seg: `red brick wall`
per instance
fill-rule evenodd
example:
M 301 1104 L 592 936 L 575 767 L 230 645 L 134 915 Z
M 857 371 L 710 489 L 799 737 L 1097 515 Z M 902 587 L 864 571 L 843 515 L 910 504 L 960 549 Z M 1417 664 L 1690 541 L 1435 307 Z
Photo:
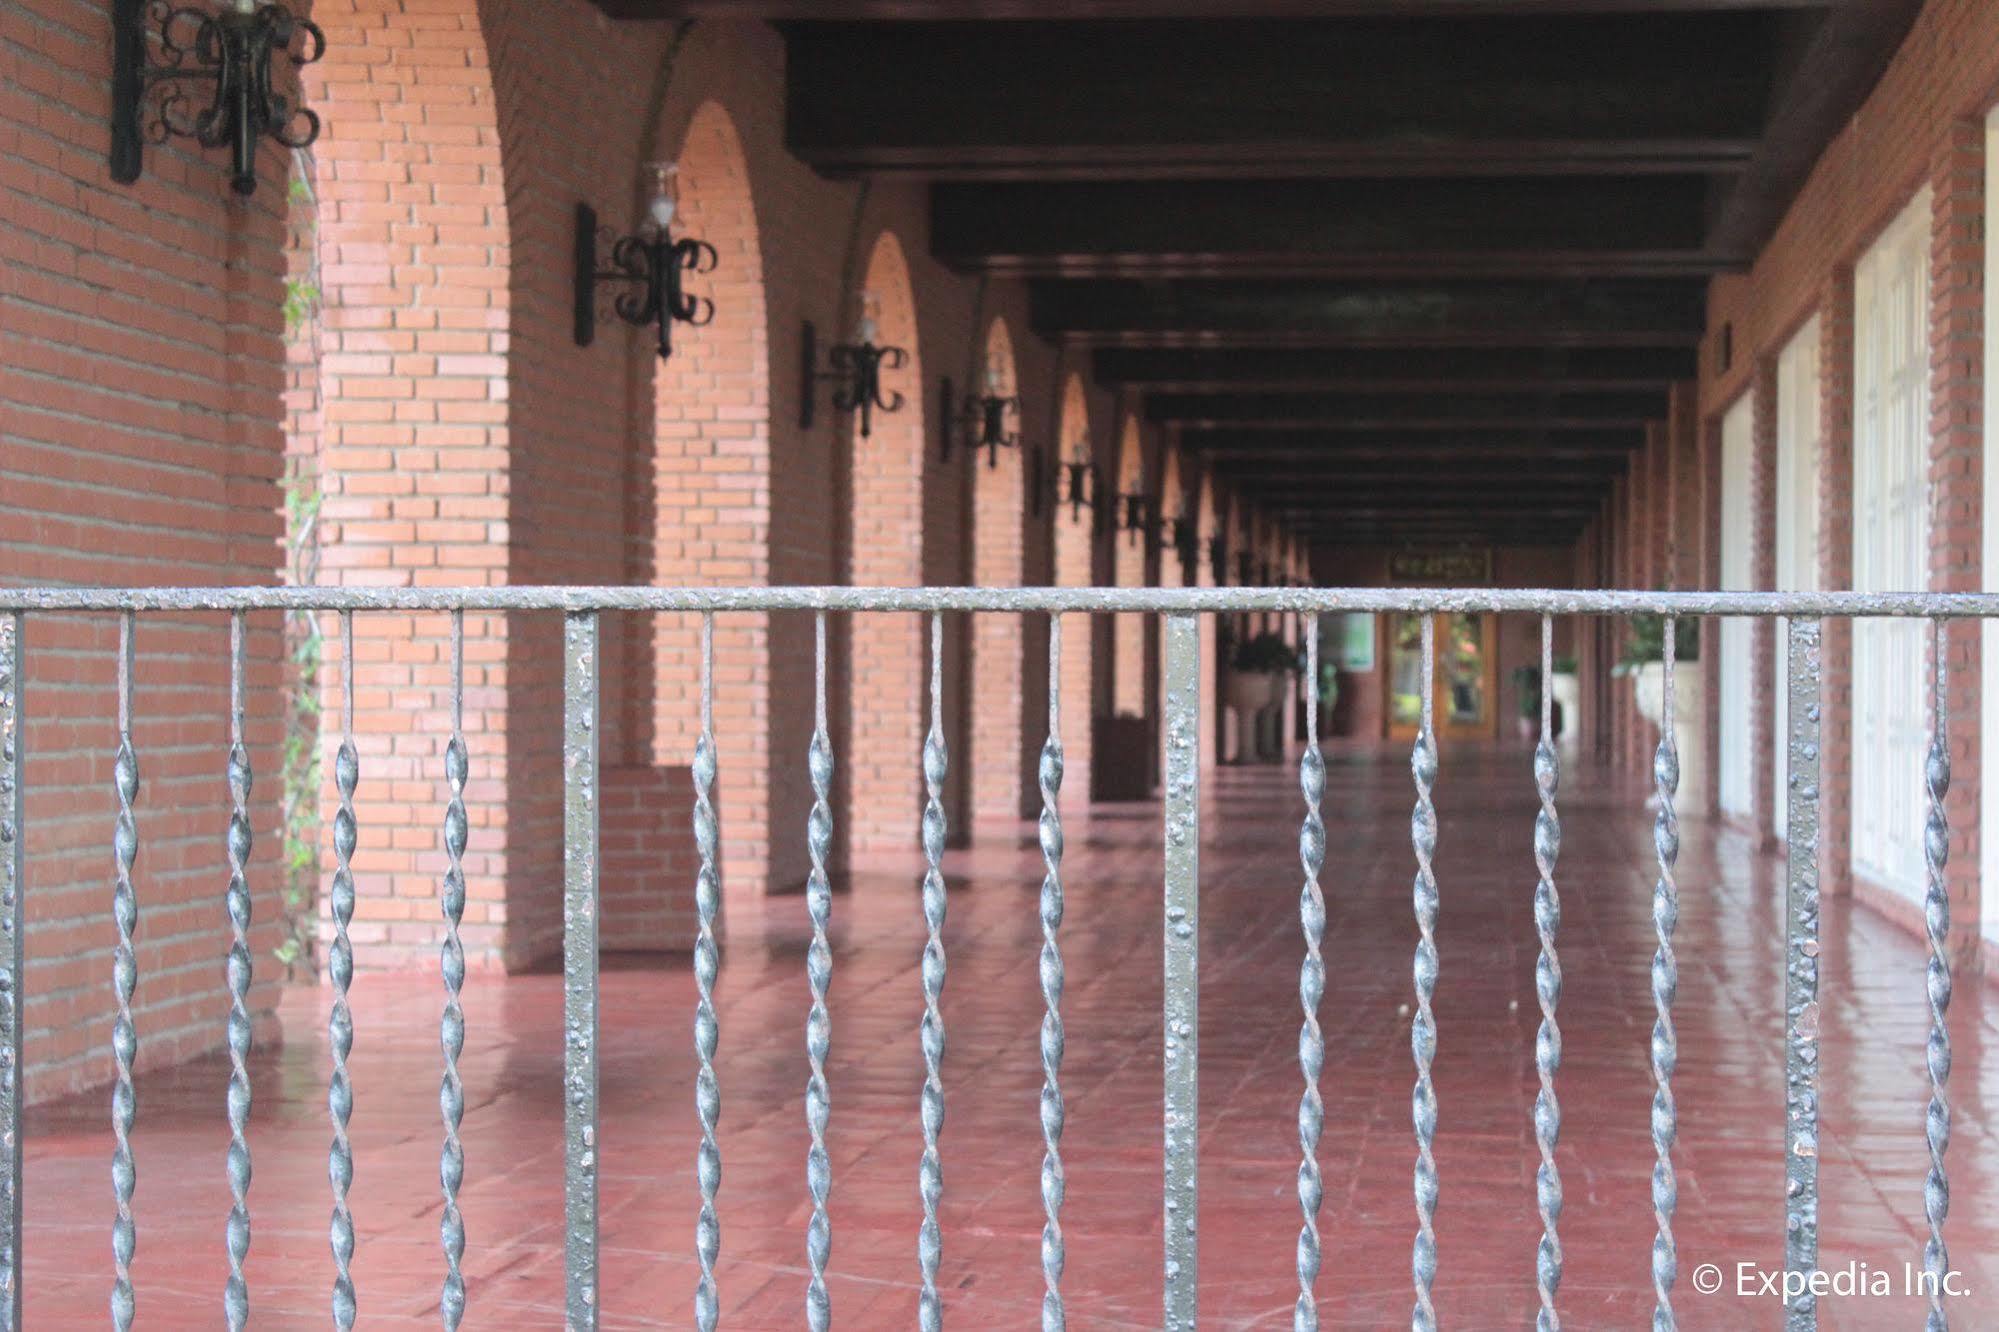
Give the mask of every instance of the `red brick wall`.
M 1954 120 L 1932 146 L 1929 300 L 1930 381 L 1929 386 L 1930 588 L 1940 591 L 1980 591 L 1982 580 L 1983 419 L 1985 191 L 1984 126 L 1981 121 Z M 1961 620 L 1949 624 L 1945 644 L 1951 784 L 1945 805 L 1952 836 L 1947 876 L 1953 918 L 1960 923 L 1952 948 L 1959 962 L 1975 967 L 1980 955 L 1980 737 L 1981 625 Z
M 0 8 L 0 225 L 8 258 L 0 274 L 0 584 L 265 584 L 277 581 L 286 381 L 283 312 L 287 155 L 269 147 L 259 157 L 260 188 L 248 201 L 232 196 L 223 158 L 181 141 L 147 148 L 144 177 L 129 188 L 109 181 L 104 155 L 109 107 L 110 7 L 90 0 L 44 0 Z M 110 1066 L 112 776 L 116 621 L 102 617 L 30 616 L 25 645 L 26 1095 L 40 1100 L 107 1078 Z M 157 615 L 139 623 L 134 736 L 141 779 L 135 883 L 140 910 L 136 1020 L 142 1068 L 222 1045 L 228 927 L 220 899 L 226 864 L 227 629 L 221 617 Z M 260 614 L 248 623 L 247 732 L 253 769 L 253 1008 L 263 1040 L 272 1036 L 278 941 L 278 623 Z
M 1039 806 L 1032 766 L 1022 766 L 1039 748 L 1027 738 L 1045 733 L 1045 723 L 1025 715 L 1025 691 L 1020 688 L 1026 627 L 1023 617 L 991 615 L 972 618 L 972 742 L 968 765 L 975 818 L 1016 819 Z M 1020 447 L 968 455 L 961 452 L 962 440 L 954 440 L 953 463 L 970 470 L 974 499 L 972 582 L 982 587 L 1022 586 L 1030 513 L 1026 468 Z M 980 354 L 956 378 L 967 397 L 985 392 L 982 382 L 990 367 L 998 397 L 1016 397 L 1019 391 L 1011 338 L 1005 320 L 995 319 L 989 325 Z M 1008 427 L 1019 431 L 1022 422 L 1009 416 Z

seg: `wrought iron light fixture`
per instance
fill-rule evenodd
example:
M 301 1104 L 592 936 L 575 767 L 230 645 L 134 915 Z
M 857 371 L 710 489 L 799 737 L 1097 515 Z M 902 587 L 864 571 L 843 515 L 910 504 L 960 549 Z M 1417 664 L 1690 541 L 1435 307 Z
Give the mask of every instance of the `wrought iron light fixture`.
M 1199 554 L 1199 540 L 1196 522 L 1192 517 L 1185 514 L 1172 518 L 1169 523 L 1170 544 L 1178 559 L 1186 576 L 1192 576 Z
M 877 346 L 879 299 L 873 292 L 861 293 L 860 312 L 851 343 L 835 344 L 828 349 L 826 368 L 819 367 L 816 328 L 810 320 L 803 323 L 801 353 L 803 380 L 800 402 L 800 427 L 808 430 L 814 425 L 816 388 L 821 379 L 833 382 L 831 400 L 837 411 L 859 414 L 859 433 L 862 438 L 870 438 L 873 413 L 893 414 L 901 409 L 905 399 L 900 392 L 883 393 L 879 371 L 902 369 L 908 362 L 908 352 L 900 346 Z
M 261 0 L 228 0 L 218 12 L 171 0 L 114 0 L 110 175 L 121 184 L 134 183 L 142 173 L 144 146 L 186 136 L 206 148 L 232 148 L 232 190 L 250 196 L 256 189 L 256 154 L 259 140 L 267 137 L 288 148 L 304 148 L 316 140 L 321 122 L 297 95 L 274 88 L 273 65 L 287 60 L 294 68 L 319 60 L 326 46 L 321 28 L 278 3 Z M 208 96 L 208 105 L 196 110 L 197 94 Z
M 1121 493 L 1116 497 L 1118 531 L 1132 534 L 1133 542 L 1140 533 L 1156 533 L 1156 528 L 1146 487 L 1144 469 L 1141 463 L 1134 490 Z
M 954 398 L 954 383 L 948 376 L 941 379 L 941 416 L 943 424 L 939 459 L 949 462 L 954 435 L 960 438 L 968 451 L 987 450 L 989 468 L 997 468 L 999 449 L 1019 447 L 1019 435 L 1008 428 L 1008 416 L 1018 417 L 1019 399 L 999 392 L 1003 381 L 997 365 L 987 364 L 979 393 L 959 402 Z
M 695 238 L 673 236 L 673 224 L 677 215 L 677 164 L 654 163 L 655 187 L 645 218 L 633 234 L 620 236 L 599 227 L 596 211 L 586 203 L 577 204 L 574 258 L 574 338 L 578 346 L 589 346 L 595 337 L 597 287 L 602 283 L 623 287 L 612 305 L 619 320 L 636 327 L 656 326 L 658 356 L 663 360 L 672 356 L 671 329 L 676 321 L 700 328 L 714 317 L 714 303 L 684 291 L 683 274 L 713 272 L 718 263 L 715 248 Z M 600 241 L 608 247 L 610 268 L 598 268 Z
M 1093 459 L 1089 437 L 1086 430 L 1073 441 L 1069 460 L 1058 462 L 1054 472 L 1052 488 L 1056 505 L 1067 504 L 1070 508 L 1072 521 L 1079 520 L 1082 510 L 1087 508 L 1097 513 L 1101 491 L 1100 477 Z

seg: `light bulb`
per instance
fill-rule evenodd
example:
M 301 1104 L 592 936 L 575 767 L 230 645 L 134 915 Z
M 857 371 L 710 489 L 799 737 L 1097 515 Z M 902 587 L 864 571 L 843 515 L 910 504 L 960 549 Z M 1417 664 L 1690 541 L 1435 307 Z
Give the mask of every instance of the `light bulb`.
M 677 213 L 676 187 L 677 181 L 677 164 L 670 162 L 653 163 L 656 184 L 654 195 L 648 206 L 648 216 L 653 225 L 662 233 L 668 231 Z

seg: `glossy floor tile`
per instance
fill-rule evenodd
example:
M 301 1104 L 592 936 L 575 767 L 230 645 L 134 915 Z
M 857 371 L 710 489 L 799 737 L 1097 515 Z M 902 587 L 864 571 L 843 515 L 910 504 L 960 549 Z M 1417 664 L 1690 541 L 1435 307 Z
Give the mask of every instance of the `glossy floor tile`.
M 1439 783 L 1438 1315 L 1450 1329 L 1529 1326 L 1535 1302 L 1533 788 L 1525 750 L 1447 750 Z M 1289 1328 L 1296 1288 L 1300 796 L 1293 771 L 1225 769 L 1209 785 L 1202 869 L 1200 1280 L 1204 1326 Z M 1411 795 L 1405 755 L 1342 751 L 1331 756 L 1327 795 L 1323 1325 L 1344 1328 L 1407 1326 L 1411 1301 Z M 1156 806 L 1125 806 L 1070 818 L 1066 863 L 1066 1297 L 1072 1329 L 1160 1326 L 1161 823 Z M 1639 1327 L 1651 1313 L 1651 839 L 1641 791 L 1596 772 L 1566 781 L 1561 886 L 1564 1323 L 1573 1328 Z M 1780 868 L 1739 834 L 1688 822 L 1680 878 L 1678 1314 L 1681 1328 L 1776 1328 L 1777 1300 L 1695 1292 L 1698 1265 L 1780 1267 L 1784 1217 Z M 951 859 L 942 1268 L 947 1324 L 971 1330 L 1040 1326 L 1039 851 L 1024 825 L 992 830 Z M 834 905 L 831 1294 L 836 1327 L 913 1327 L 916 1318 L 922 922 L 913 863 L 861 868 Z M 1823 968 L 1824 1268 L 1889 1272 L 1920 1263 L 1925 1102 L 1923 953 L 1915 941 L 1863 910 L 1833 902 L 1826 910 Z M 804 900 L 779 896 L 730 920 L 720 987 L 723 1326 L 801 1327 L 805 1269 Z M 602 1326 L 691 1327 L 696 1193 L 692 976 L 683 961 L 607 957 L 602 987 Z M 466 989 L 467 1327 L 553 1327 L 561 1322 L 561 978 L 473 975 Z M 362 1327 L 435 1326 L 439 1280 L 437 979 L 364 974 L 355 986 L 354 1214 Z M 252 1326 L 325 1325 L 329 1288 L 325 992 L 297 991 L 286 1000 L 287 1044 L 255 1064 Z M 226 1216 L 224 1066 L 213 1060 L 144 1077 L 136 1133 L 139 1327 L 218 1327 Z M 81 1327 L 104 1320 L 111 1277 L 108 1094 L 35 1111 L 28 1135 L 27 1326 Z M 1974 979 L 1953 1005 L 1952 1257 L 1971 1293 L 1952 1302 L 1954 1327 L 1999 1327 L 1999 1189 L 1994 1183 L 1995 1011 Z M 1824 1300 L 1823 1326 L 1861 1329 L 1919 1326 L 1920 1302 L 1900 1294 Z

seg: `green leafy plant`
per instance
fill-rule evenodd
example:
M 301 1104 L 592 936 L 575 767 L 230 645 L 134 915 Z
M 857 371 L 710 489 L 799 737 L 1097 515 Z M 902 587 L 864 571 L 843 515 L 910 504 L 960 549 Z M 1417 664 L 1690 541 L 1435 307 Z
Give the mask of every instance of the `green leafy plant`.
M 1523 665 L 1513 669 L 1512 678 L 1515 684 L 1519 717 L 1531 720 L 1538 716 L 1541 702 L 1542 679 L 1540 667 L 1536 665 Z
M 1301 670 L 1298 649 L 1281 635 L 1273 632 L 1266 632 L 1239 641 L 1233 647 L 1230 659 L 1231 669 L 1247 673 L 1297 673 Z
M 1612 671 L 1617 675 L 1629 675 L 1646 665 L 1664 660 L 1664 617 L 1647 614 L 1631 616 L 1623 655 Z M 1680 617 L 1675 619 L 1675 647 L 1677 660 L 1683 662 L 1699 660 L 1699 627 L 1697 619 Z

